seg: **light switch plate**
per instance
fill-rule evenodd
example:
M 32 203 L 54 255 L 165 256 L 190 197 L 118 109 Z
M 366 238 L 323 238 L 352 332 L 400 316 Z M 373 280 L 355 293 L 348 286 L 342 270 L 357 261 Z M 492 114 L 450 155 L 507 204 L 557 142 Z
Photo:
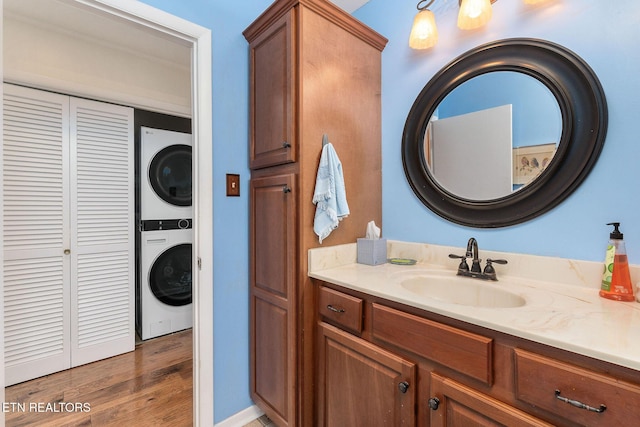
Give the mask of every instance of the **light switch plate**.
M 226 174 L 226 192 L 227 196 L 240 196 L 240 175 L 236 174 Z

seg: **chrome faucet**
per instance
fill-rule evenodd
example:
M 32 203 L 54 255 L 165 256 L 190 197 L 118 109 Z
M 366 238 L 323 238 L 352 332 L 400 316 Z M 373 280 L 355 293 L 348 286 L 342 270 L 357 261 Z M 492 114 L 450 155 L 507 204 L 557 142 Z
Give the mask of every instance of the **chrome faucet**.
M 485 280 L 491 280 L 498 281 L 493 263 L 500 264 L 507 264 L 507 260 L 501 259 L 487 259 L 484 270 L 481 269 L 481 259 L 479 259 L 479 253 L 477 241 L 475 238 L 471 237 L 468 241 L 465 255 L 463 256 L 452 254 L 449 255 L 450 258 L 461 259 L 457 272 L 458 275 L 477 278 Z M 472 263 L 471 268 L 468 267 L 467 258 L 472 258 Z

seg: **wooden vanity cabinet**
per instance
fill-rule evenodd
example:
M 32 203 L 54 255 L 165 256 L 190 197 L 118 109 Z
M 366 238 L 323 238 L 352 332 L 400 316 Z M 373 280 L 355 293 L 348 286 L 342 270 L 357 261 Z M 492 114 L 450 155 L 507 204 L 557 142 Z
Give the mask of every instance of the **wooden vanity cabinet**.
M 327 287 L 321 286 L 318 290 L 318 313 L 324 321 L 319 323 L 317 355 L 318 359 L 317 372 L 318 426 L 330 427 L 411 426 L 415 426 L 416 372 L 415 363 L 394 354 L 359 337 L 363 329 L 364 300 Z
M 315 348 L 315 294 L 307 272 L 308 249 L 320 246 L 313 229 L 315 206 L 312 201 L 324 133 L 329 137 L 342 163 L 347 199 L 351 212 L 322 243 L 332 245 L 354 242 L 363 235 L 369 221 L 381 222 L 381 52 L 387 40 L 326 0 L 277 0 L 242 33 L 249 43 L 250 63 L 250 126 L 249 163 L 251 170 L 250 193 L 250 393 L 253 400 L 279 427 L 315 425 L 314 400 L 316 389 L 313 378 Z
M 340 352 L 358 361 L 365 360 L 362 355 L 386 354 L 415 365 L 416 374 L 412 389 L 415 394 L 414 421 L 409 425 L 438 427 L 445 426 L 623 426 L 640 419 L 640 375 L 637 371 L 508 335 L 317 280 L 318 294 L 326 296 L 318 299 L 319 356 L 317 361 L 318 381 L 330 381 L 317 400 L 319 414 L 331 414 L 348 407 L 361 414 L 366 413 L 357 405 L 358 389 L 366 384 L 371 394 L 382 400 L 379 405 L 394 408 L 398 397 L 370 385 L 376 376 L 366 379 L 359 377 L 357 382 L 343 381 L 352 387 L 350 393 L 341 390 L 337 400 L 328 397 L 340 378 L 348 378 L 348 364 L 334 361 Z M 354 310 L 361 310 L 360 328 L 353 328 Z M 366 362 L 372 371 L 382 366 L 369 355 Z M 322 415 L 319 426 L 332 425 Z M 365 371 L 353 368 L 359 376 L 366 375 Z M 386 425 L 379 421 L 369 425 Z M 406 414 L 404 420 L 412 420 L 411 416 Z

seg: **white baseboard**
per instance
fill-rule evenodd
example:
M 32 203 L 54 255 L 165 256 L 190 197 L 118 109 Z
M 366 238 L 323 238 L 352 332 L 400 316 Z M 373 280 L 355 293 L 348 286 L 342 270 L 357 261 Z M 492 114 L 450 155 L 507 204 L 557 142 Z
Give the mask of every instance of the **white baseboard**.
M 263 415 L 264 412 L 254 405 L 244 410 L 239 412 L 224 420 L 219 423 L 215 423 L 215 427 L 242 427 L 247 424 Z

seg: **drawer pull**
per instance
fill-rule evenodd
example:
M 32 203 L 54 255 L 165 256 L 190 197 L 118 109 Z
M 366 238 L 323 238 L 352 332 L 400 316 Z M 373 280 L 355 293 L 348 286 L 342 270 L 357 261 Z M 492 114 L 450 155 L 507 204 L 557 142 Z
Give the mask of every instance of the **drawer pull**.
M 564 397 L 561 396 L 561 390 L 555 390 L 555 395 L 557 399 L 569 404 L 575 407 L 593 412 L 600 413 L 604 412 L 606 409 L 606 405 L 602 404 L 601 403 L 600 408 L 596 408 L 588 405 L 581 402 Z
M 341 308 L 337 308 L 329 304 L 328 306 L 327 304 L 327 309 L 336 313 L 344 313 L 345 311 L 345 310 Z

